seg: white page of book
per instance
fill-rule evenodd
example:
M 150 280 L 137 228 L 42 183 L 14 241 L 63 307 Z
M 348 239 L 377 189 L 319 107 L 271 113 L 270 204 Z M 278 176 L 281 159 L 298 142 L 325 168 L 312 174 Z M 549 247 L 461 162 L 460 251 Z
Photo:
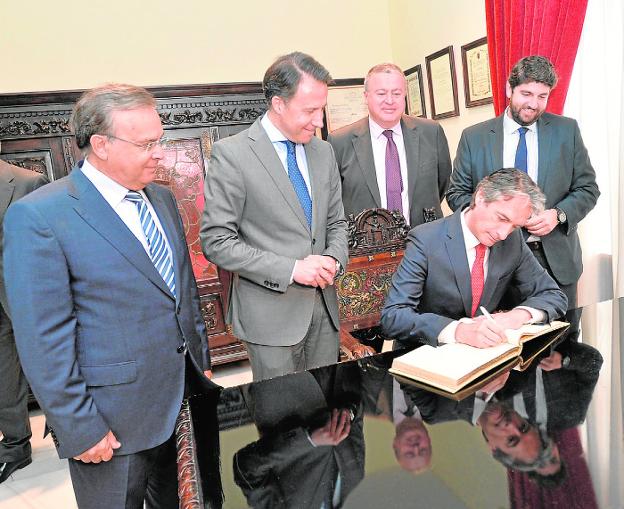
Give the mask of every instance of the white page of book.
M 517 347 L 506 342 L 494 347 L 481 349 L 460 343 L 453 344 L 446 344 L 436 347 L 425 345 L 398 358 L 397 361 L 416 367 L 424 371 L 444 376 L 457 381 L 469 373 L 508 351 Z

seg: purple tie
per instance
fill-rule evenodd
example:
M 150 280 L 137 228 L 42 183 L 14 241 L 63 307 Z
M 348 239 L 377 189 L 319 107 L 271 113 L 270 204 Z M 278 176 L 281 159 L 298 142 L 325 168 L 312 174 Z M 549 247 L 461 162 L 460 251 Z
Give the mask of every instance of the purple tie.
M 403 214 L 401 194 L 403 189 L 403 184 L 401 174 L 399 158 L 397 147 L 392 136 L 394 131 L 390 130 L 384 130 L 383 134 L 387 139 L 385 159 L 386 171 L 386 184 L 387 210 L 397 210 Z

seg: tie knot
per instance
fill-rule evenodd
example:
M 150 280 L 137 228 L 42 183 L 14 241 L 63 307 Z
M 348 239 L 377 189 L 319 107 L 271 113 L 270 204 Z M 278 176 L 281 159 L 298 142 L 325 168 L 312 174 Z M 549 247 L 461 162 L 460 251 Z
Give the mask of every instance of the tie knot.
M 139 192 L 135 191 L 129 191 L 126 195 L 125 199 L 134 203 L 139 203 L 143 202 L 143 198 L 141 194 Z
M 476 246 L 476 258 L 477 260 L 481 260 L 484 258 L 487 248 L 488 247 L 480 243 Z
M 385 130 L 381 133 L 389 140 L 392 140 L 393 138 L 393 131 L 389 129 Z
M 294 154 L 295 152 L 295 143 L 289 140 L 283 140 L 283 143 L 286 145 L 287 151 L 290 154 Z
M 526 136 L 525 135 L 528 130 L 528 128 L 526 127 L 519 127 L 518 130 L 520 137 Z

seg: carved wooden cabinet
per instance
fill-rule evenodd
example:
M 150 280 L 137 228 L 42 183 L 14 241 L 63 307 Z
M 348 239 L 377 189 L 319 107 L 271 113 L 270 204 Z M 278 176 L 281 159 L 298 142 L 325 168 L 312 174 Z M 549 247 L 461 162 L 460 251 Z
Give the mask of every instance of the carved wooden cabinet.
M 264 112 L 266 107 L 259 83 L 149 88 L 156 98 L 166 137 L 172 140 L 165 150 L 165 156 L 158 170 L 157 182 L 169 187 L 175 195 L 185 228 L 187 242 L 200 295 L 202 310 L 208 331 L 213 365 L 247 358 L 247 354 L 243 344 L 231 335 L 225 322 L 230 276 L 203 257 L 199 237 L 201 213 L 204 206 L 203 183 L 212 144 L 219 139 L 229 136 L 246 128 Z M 68 174 L 82 157 L 74 142 L 69 123 L 72 107 L 82 91 L 0 95 L 0 124 L 1 158 L 12 164 L 37 171 L 55 180 Z

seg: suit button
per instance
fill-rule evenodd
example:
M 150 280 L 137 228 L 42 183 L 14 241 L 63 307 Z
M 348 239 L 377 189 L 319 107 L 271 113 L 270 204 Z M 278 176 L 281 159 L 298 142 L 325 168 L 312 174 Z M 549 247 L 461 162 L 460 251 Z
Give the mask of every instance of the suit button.
M 316 241 L 316 240 L 314 237 L 312 240 L 312 245 L 315 245 Z
M 181 345 L 179 347 L 178 345 L 176 352 L 182 354 L 180 353 L 184 353 L 186 347 L 184 346 L 186 345 Z

